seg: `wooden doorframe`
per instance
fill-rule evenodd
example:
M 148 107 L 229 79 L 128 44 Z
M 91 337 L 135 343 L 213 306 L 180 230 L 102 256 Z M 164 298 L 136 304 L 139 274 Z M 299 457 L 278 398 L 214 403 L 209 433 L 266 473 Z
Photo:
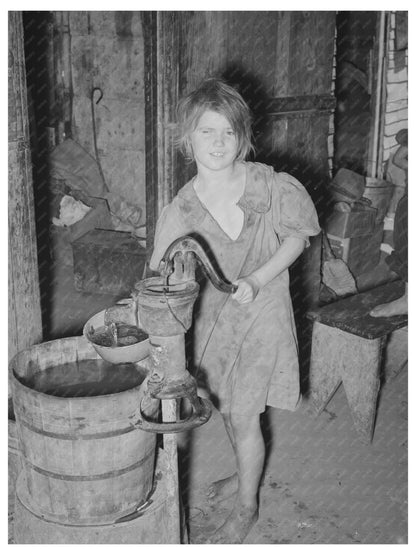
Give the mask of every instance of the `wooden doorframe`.
M 157 27 L 156 12 L 150 12 L 146 11 L 141 13 L 144 41 L 144 81 L 145 103 L 145 176 L 146 198 L 146 207 L 147 249 L 151 252 L 153 245 L 154 236 L 157 219 L 157 210 L 159 194 L 158 179 L 158 136 L 157 115 L 158 111 L 157 94 Z
M 372 120 L 368 143 L 367 170 L 367 176 L 383 179 L 383 150 L 384 122 L 383 117 L 385 113 L 386 103 L 386 80 L 387 70 L 386 66 L 388 57 L 388 37 L 390 33 L 390 12 L 382 11 L 378 13 L 372 63 L 372 79 L 371 86 L 375 93 L 371 98 L 371 116 Z
M 175 135 L 174 122 L 179 89 L 180 13 L 174 12 L 142 12 L 142 19 L 144 34 L 145 102 L 145 119 L 146 179 L 146 202 L 147 248 L 148 252 L 152 252 L 156 224 L 164 206 L 170 202 L 177 193 L 176 173 L 178 166 L 178 156 L 174 139 Z
M 22 12 L 9 12 L 8 19 L 9 42 L 8 85 L 9 110 L 8 117 L 8 279 L 9 292 L 8 301 L 8 333 L 9 359 L 13 357 L 16 353 L 42 340 L 42 324 L 39 281 L 38 254 L 36 234 L 34 197 L 31 159 L 24 46 Z

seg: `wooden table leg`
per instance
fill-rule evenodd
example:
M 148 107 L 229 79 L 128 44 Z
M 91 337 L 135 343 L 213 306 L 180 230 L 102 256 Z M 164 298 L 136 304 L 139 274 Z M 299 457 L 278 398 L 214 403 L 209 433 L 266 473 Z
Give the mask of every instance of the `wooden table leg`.
M 313 325 L 312 336 L 311 361 L 309 377 L 309 388 L 310 396 L 318 414 L 322 412 L 333 395 L 341 383 L 341 369 L 338 350 L 338 330 L 315 321 Z
M 373 434 L 380 380 L 379 376 L 382 350 L 386 338 L 381 338 L 369 340 L 318 322 L 314 322 L 312 337 L 311 362 L 309 381 L 311 398 L 318 412 L 322 412 L 341 382 L 344 386 L 354 425 L 363 443 L 371 443 Z
M 339 332 L 345 336 L 341 339 L 345 342 L 342 348 L 344 359 L 342 374 L 342 379 L 355 427 L 363 443 L 371 443 L 373 435 L 380 381 L 380 368 L 382 349 L 386 338 L 367 339 L 344 332 Z

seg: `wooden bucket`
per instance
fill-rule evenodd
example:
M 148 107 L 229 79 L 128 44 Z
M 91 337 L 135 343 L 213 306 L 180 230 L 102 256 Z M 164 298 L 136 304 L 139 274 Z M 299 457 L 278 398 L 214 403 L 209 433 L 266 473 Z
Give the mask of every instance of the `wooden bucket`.
M 21 383 L 19 378 L 25 381 L 36 373 L 61 364 L 100 358 L 83 336 L 56 340 L 33 346 L 21 352 L 11 361 L 13 400 L 24 473 L 31 505 L 41 517 L 57 522 L 84 525 L 110 523 L 121 517 L 129 514 L 146 500 L 152 489 L 153 481 L 156 435 L 144 432 L 133 427 L 132 420 L 142 397 L 144 383 L 118 393 L 87 397 L 60 397 L 40 392 Z
M 16 509 L 14 523 L 14 543 L 19 544 L 165 544 L 180 543 L 181 538 L 171 531 L 176 529 L 177 523 L 173 522 L 175 512 L 171 510 L 170 499 L 168 492 L 168 475 L 170 471 L 167 457 L 162 449 L 158 451 L 156 466 L 156 476 L 154 490 L 148 503 L 140 510 L 130 517 L 110 524 L 95 524 L 87 526 L 74 525 L 52 522 L 44 518 L 39 517 L 31 505 L 31 501 L 27 494 L 27 490 L 24 480 L 24 476 L 20 474 L 16 488 Z M 187 543 L 187 535 L 183 520 L 181 534 L 183 543 Z

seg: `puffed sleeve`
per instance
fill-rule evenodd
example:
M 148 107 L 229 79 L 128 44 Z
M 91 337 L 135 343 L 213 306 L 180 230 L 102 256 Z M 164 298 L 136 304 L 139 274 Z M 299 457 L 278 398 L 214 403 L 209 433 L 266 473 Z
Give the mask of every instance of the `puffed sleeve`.
M 187 234 L 189 230 L 180 214 L 177 204 L 174 200 L 172 203 L 164 207 L 158 220 L 155 233 L 154 248 L 149 264 L 151 270 L 157 271 L 160 262 L 170 244 L 176 239 Z
M 276 233 L 281 241 L 288 237 L 295 237 L 304 239 L 307 247 L 309 245 L 309 237 L 319 234 L 320 228 L 315 207 L 308 193 L 301 183 L 294 177 L 284 172 L 274 173 L 271 188 L 271 202 L 273 225 Z

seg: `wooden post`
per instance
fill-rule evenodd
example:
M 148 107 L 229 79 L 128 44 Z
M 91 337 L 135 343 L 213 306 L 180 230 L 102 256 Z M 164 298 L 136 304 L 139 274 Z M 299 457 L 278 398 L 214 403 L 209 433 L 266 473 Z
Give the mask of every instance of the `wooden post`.
M 180 500 L 178 475 L 179 471 L 178 467 L 177 438 L 176 434 L 163 434 L 163 445 L 166 455 L 167 465 L 166 488 L 168 498 L 169 516 L 168 522 L 170 543 L 177 544 L 181 544 L 181 521 Z M 162 416 L 163 422 L 175 422 L 177 419 L 177 400 L 162 400 Z
M 8 197 L 8 236 L 9 290 L 8 313 L 9 319 L 9 360 L 19 351 L 42 340 L 42 329 L 38 270 L 33 187 L 29 135 L 29 120 L 28 115 L 22 13 L 10 11 L 8 18 L 9 45 L 8 80 L 9 111 L 8 132 L 8 176 L 9 180 Z

